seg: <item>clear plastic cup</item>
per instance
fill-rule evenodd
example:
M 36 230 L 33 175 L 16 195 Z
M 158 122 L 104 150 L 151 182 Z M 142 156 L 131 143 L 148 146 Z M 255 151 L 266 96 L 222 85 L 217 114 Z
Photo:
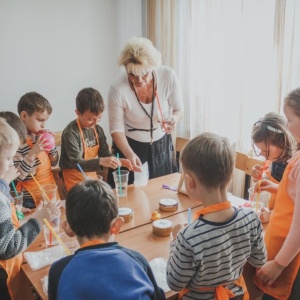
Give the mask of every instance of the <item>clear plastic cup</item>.
M 258 195 L 257 191 L 256 193 L 254 187 L 252 187 L 248 189 L 249 196 L 249 200 L 252 201 L 258 201 L 263 203 L 264 205 L 264 207 L 268 207 L 268 203 L 271 196 L 271 194 L 270 193 L 265 191 L 261 191 Z M 258 200 L 257 198 L 258 196 Z
M 64 244 L 70 251 L 73 254 L 80 246 L 76 237 L 70 237 L 64 232 L 63 232 L 59 234 L 59 237 Z
M 118 170 L 113 172 L 114 182 L 115 182 L 115 186 L 117 197 L 126 197 L 127 195 L 127 191 L 128 181 L 129 171 L 123 170 L 118 171 Z
M 44 192 L 44 194 L 42 191 L 42 196 L 44 203 L 47 201 L 52 200 L 56 200 L 57 198 L 57 190 L 58 188 L 56 184 L 46 184 L 41 186 Z M 47 198 L 46 196 L 47 194 Z
M 10 194 L 13 199 L 14 199 L 14 203 L 16 208 L 16 210 L 21 211 L 22 211 L 23 203 L 23 192 L 19 191 L 17 191 L 17 193 L 14 191 L 10 191 Z
M 46 246 L 51 246 L 58 245 L 58 242 L 56 238 L 49 228 L 45 225 L 43 225 L 43 230 Z M 59 229 L 57 228 L 53 228 L 57 234 L 59 233 Z

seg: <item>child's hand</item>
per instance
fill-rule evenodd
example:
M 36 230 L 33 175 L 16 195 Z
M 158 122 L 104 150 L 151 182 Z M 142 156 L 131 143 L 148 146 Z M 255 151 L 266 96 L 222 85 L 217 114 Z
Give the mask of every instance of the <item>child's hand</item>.
M 260 165 L 256 164 L 256 165 L 252 167 L 251 172 L 251 176 L 254 182 L 255 182 L 261 179 L 262 173 L 263 173 L 263 169 Z
M 36 157 L 34 156 L 40 153 L 40 152 L 44 151 L 44 147 L 43 142 L 41 139 L 41 137 L 38 137 L 36 142 L 30 150 L 29 149 L 28 155 L 29 157 L 34 158 Z
M 125 167 L 131 171 L 133 170 L 132 164 L 131 164 L 130 160 L 122 158 L 120 158 L 121 165 L 124 167 Z
M 52 200 L 47 202 L 45 206 L 45 207 L 48 213 L 48 215 L 51 221 L 59 217 L 61 214 L 60 207 L 61 209 L 62 204 L 60 200 Z
M 187 226 L 189 224 L 185 223 L 180 223 L 176 225 L 175 225 L 173 229 L 171 234 L 172 236 L 173 241 L 175 239 L 176 239 L 178 232 L 182 230 L 181 229 Z
M 33 214 L 32 214 L 29 216 L 36 219 L 40 222 L 41 226 L 43 224 L 43 220 L 44 218 L 49 219 L 60 216 L 61 212 L 60 213 L 61 201 L 59 200 L 55 200 L 57 201 L 49 202 L 44 206 L 42 200 L 40 203 Z
M 99 165 L 110 168 L 115 169 L 118 167 L 121 167 L 121 163 L 119 159 L 114 156 L 110 156 L 108 157 L 100 157 L 99 161 Z
M 278 264 L 275 260 L 273 260 L 266 262 L 266 263 L 262 268 L 257 271 L 256 275 L 259 280 L 262 281 L 263 285 L 272 286 L 274 282 L 278 277 L 281 273 L 283 271 L 284 267 Z
M 259 216 L 261 223 L 268 223 L 270 218 L 271 211 L 267 208 L 264 208 L 264 206 L 261 210 L 260 216 Z
M 20 174 L 18 170 L 13 166 L 10 166 L 8 171 L 4 174 L 3 178 L 8 184 L 18 177 Z
M 31 209 L 23 207 L 22 206 L 21 211 L 23 214 L 27 213 L 31 213 Z
M 266 191 L 272 193 L 277 193 L 278 189 L 278 184 L 275 183 L 270 181 L 271 180 L 263 179 L 260 182 L 260 191 Z M 257 184 L 255 187 L 256 190 L 257 186 Z

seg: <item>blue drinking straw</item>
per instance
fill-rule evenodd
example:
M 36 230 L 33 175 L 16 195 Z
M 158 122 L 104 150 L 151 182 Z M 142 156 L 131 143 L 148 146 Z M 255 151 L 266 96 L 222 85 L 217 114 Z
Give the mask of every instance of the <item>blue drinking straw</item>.
M 83 175 L 86 181 L 88 179 L 86 175 L 82 169 L 79 163 L 77 163 L 77 166 Z
M 188 224 L 191 224 L 191 208 L 188 208 Z
M 121 198 L 122 196 L 122 188 L 121 177 L 121 173 L 120 166 L 118 166 L 118 174 L 120 185 L 119 184 L 120 193 L 119 191 Z M 119 153 L 117 153 L 116 156 L 119 161 Z
M 16 197 L 19 197 L 18 193 L 15 186 L 14 182 L 12 181 L 11 183 L 14 191 L 16 195 Z

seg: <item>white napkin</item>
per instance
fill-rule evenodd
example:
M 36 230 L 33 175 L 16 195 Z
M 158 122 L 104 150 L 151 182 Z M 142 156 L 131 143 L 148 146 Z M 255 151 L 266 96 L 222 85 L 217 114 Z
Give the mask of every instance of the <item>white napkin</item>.
M 24 256 L 27 262 L 33 271 L 37 270 L 47 265 L 53 264 L 53 263 L 66 255 L 66 254 L 63 247 L 61 245 L 49 248 L 40 251 L 34 252 L 24 252 Z
M 150 265 L 157 283 L 160 288 L 162 288 L 165 293 L 170 291 L 171 290 L 168 285 L 167 283 L 166 274 L 167 261 L 165 258 L 159 257 L 161 258 L 156 258 L 149 262 Z

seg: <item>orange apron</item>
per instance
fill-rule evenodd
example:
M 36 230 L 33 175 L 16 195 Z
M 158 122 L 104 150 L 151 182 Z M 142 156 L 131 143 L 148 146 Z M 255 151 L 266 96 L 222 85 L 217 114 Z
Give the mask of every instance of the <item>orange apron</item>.
M 202 287 L 197 289 L 197 290 L 202 291 L 215 291 L 215 299 L 218 300 L 228 300 L 229 298 L 233 298 L 235 297 L 234 293 L 230 290 L 226 288 L 226 285 L 220 285 L 216 287 Z M 195 219 L 198 219 L 200 215 L 204 215 L 208 213 L 219 211 L 227 209 L 231 207 L 231 203 L 229 201 L 225 201 L 227 202 L 224 202 L 208 206 L 198 211 L 195 216 Z M 242 275 L 239 278 L 233 282 L 235 284 L 243 289 L 244 293 L 244 295 L 243 300 L 249 300 L 249 295 L 247 289 L 246 284 Z M 184 295 L 190 291 L 190 290 L 186 288 L 181 291 L 180 291 L 178 295 L 178 299 L 181 300 Z
M 18 255 L 10 259 L 6 260 L 0 260 L 0 265 L 6 272 L 8 276 L 7 281 L 7 285 L 10 296 L 12 300 L 21 300 L 26 299 L 30 300 L 34 298 L 33 297 L 32 291 L 28 281 L 25 276 L 21 270 L 21 266 L 23 262 L 23 257 L 21 252 Z M 11 220 L 14 226 L 14 230 L 19 228 L 19 222 L 17 218 L 15 207 L 13 202 L 11 202 Z
M 85 141 L 82 129 L 78 120 L 78 118 L 76 121 L 80 132 L 81 138 L 83 145 L 83 159 L 86 160 L 93 159 L 96 157 L 98 157 L 98 153 L 100 148 L 98 137 L 95 127 L 94 128 L 93 127 L 95 136 L 97 143 L 98 144 L 92 147 L 87 147 Z M 63 169 L 62 171 L 63 175 L 63 179 L 67 190 L 68 191 L 75 185 L 79 182 L 81 182 L 85 179 L 82 173 L 76 169 Z M 86 176 L 90 178 L 98 179 L 97 174 L 96 172 L 85 172 Z
M 271 196 L 268 203 L 268 207 L 271 211 L 272 210 L 274 209 L 275 201 L 277 194 L 278 193 L 271 193 Z M 268 180 L 277 184 L 279 184 L 279 180 L 278 182 L 271 174 L 269 170 L 266 170 L 265 172 L 268 177 Z
M 276 199 L 274 209 L 270 217 L 270 220 L 265 235 L 265 240 L 268 256 L 268 261 L 274 260 L 277 254 L 280 250 L 287 236 L 291 226 L 294 209 L 294 204 L 286 191 L 287 189 L 288 177 L 293 166 L 300 158 L 299 154 L 286 168 L 278 188 L 277 198 Z M 263 292 L 281 300 L 288 299 L 292 289 L 294 281 L 299 271 L 300 263 L 300 253 L 298 253 L 288 266 L 284 268 L 282 272 L 275 282 L 276 288 L 264 286 L 260 280 L 255 276 L 254 281 L 256 284 Z
M 40 165 L 37 167 L 35 177 L 37 181 L 38 181 L 40 185 L 50 184 L 54 184 L 56 185 L 55 179 L 54 179 L 49 158 L 46 152 L 44 150 L 35 156 L 40 160 Z M 23 188 L 27 190 L 31 195 L 35 203 L 36 207 L 38 206 L 41 199 L 42 199 L 41 194 L 41 190 L 40 192 L 39 188 L 33 179 L 17 183 L 17 189 L 22 190 Z M 29 137 L 28 136 L 26 142 L 28 144 L 31 149 L 33 145 Z M 60 199 L 60 197 L 58 191 L 56 193 L 56 199 Z

